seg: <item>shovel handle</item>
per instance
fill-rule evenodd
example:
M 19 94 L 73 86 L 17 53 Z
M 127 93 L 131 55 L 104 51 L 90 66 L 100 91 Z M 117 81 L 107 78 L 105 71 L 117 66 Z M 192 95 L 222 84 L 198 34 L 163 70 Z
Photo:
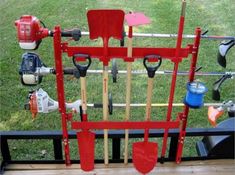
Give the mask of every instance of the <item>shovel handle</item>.
M 104 66 L 103 71 L 103 121 L 107 121 L 108 119 L 108 66 Z M 104 161 L 105 165 L 108 165 L 109 161 L 108 148 L 108 130 L 106 129 L 104 129 Z
M 131 77 L 132 62 L 127 62 L 127 66 L 126 89 L 126 106 L 125 117 L 125 121 L 128 121 L 130 117 L 130 111 L 131 93 L 131 81 L 132 75 Z M 129 132 L 126 128 L 125 133 L 124 151 L 124 164 L 128 164 L 128 146 Z M 132 35 L 133 29 L 132 31 L 132 26 L 129 26 L 128 42 L 127 45 L 127 57 L 132 57 Z
M 160 55 L 149 55 L 145 56 L 145 57 L 143 61 L 143 63 L 148 73 L 148 77 L 151 78 L 153 78 L 155 75 L 155 73 L 161 65 L 162 61 L 162 59 Z M 155 59 L 153 60 L 157 59 L 158 64 L 154 65 L 155 66 L 149 65 L 146 64 L 148 63 L 145 63 L 151 59 Z
M 89 55 L 87 54 L 75 54 L 73 57 L 73 63 L 78 70 L 80 75 L 80 77 L 85 77 L 88 69 L 90 67 L 91 63 L 91 59 Z M 87 59 L 85 60 L 89 62 L 88 63 L 84 65 L 79 64 L 78 60 L 76 59 L 78 58 L 82 58 Z

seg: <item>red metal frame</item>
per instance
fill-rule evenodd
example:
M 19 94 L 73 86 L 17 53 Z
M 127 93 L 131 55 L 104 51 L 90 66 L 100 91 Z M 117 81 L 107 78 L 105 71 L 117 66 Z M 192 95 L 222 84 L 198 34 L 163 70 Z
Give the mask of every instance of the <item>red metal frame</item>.
M 107 52 L 108 52 L 106 57 L 105 58 L 103 57 L 104 53 L 104 51 L 103 47 L 84 47 L 68 46 L 68 43 L 60 43 L 62 44 L 63 52 L 67 53 L 68 56 L 71 57 L 75 54 L 81 53 L 88 54 L 93 59 L 98 59 L 103 62 L 104 61 L 105 62 L 109 61 L 114 58 L 118 59 L 122 59 L 126 62 L 132 62 L 136 59 L 143 59 L 145 56 L 150 54 L 161 55 L 162 59 L 168 59 L 174 62 L 180 62 L 182 58 L 187 58 L 189 54 L 191 54 L 193 49 L 193 45 L 189 44 L 186 48 L 180 48 L 178 58 L 175 57 L 176 49 L 177 48 L 149 48 L 133 47 L 132 56 L 132 58 L 128 58 L 127 55 L 127 48 L 125 47 L 108 47 Z M 81 60 L 79 61 L 82 61 L 82 57 Z
M 69 146 L 68 137 L 68 131 L 67 129 L 68 121 L 71 121 L 72 129 L 80 130 L 83 129 L 152 129 L 165 129 L 165 132 L 172 128 L 180 128 L 180 133 L 178 146 L 177 151 L 176 162 L 180 162 L 182 154 L 184 140 L 188 114 L 189 110 L 188 106 L 184 106 L 184 111 L 180 113 L 176 121 L 171 121 L 171 114 L 173 106 L 172 106 L 174 98 L 176 79 L 177 75 L 178 65 L 181 61 L 189 56 L 189 54 L 192 54 L 191 66 L 189 76 L 189 81 L 193 81 L 194 77 L 198 53 L 198 50 L 200 42 L 200 33 L 201 31 L 198 27 L 196 30 L 196 37 L 193 45 L 189 44 L 186 48 L 181 48 L 182 38 L 178 38 L 176 48 L 145 48 L 133 47 L 133 54 L 132 58 L 127 58 L 127 47 L 108 47 L 105 51 L 105 57 L 104 54 L 104 47 L 83 47 L 69 46 L 67 42 L 61 43 L 61 30 L 59 26 L 54 27 L 54 53 L 56 68 L 56 74 L 57 90 L 59 106 L 59 110 L 61 114 L 62 120 L 62 126 L 64 146 L 65 157 L 65 161 L 66 165 L 70 164 Z M 65 101 L 63 75 L 62 57 L 62 53 L 67 53 L 68 56 L 71 57 L 75 54 L 81 53 L 85 54 L 89 54 L 92 59 L 98 59 L 103 62 L 104 65 L 108 65 L 109 61 L 114 58 L 122 59 L 126 62 L 132 62 L 136 59 L 143 59 L 145 55 L 150 55 L 154 54 L 159 55 L 164 59 L 168 59 L 172 61 L 174 65 L 174 69 L 172 77 L 172 81 L 169 99 L 169 104 L 166 121 L 153 121 L 149 122 L 143 121 L 137 121 L 133 122 L 129 121 L 118 122 L 108 121 L 97 122 L 83 121 L 81 122 L 72 120 L 71 112 L 67 115 L 65 105 Z M 178 36 L 183 33 L 183 18 L 179 25 L 179 32 Z M 162 151 L 162 155 L 164 157 L 167 143 L 167 139 L 163 144 Z M 164 134 L 164 137 L 168 138 L 168 134 Z
M 169 98 L 168 103 L 168 109 L 166 119 L 166 120 L 168 123 L 171 119 L 172 112 L 173 106 L 174 97 L 176 84 L 177 77 L 178 67 L 179 62 L 177 61 L 175 62 L 174 63 L 174 69 L 173 71 L 171 85 Z M 180 59 L 180 52 L 182 43 L 182 39 L 184 26 L 184 15 L 181 15 L 179 23 L 178 31 L 178 35 L 177 40 L 175 54 L 175 59 L 178 60 Z M 168 130 L 169 129 L 165 130 L 163 140 L 161 156 L 163 158 L 165 157 L 166 147 L 167 149 L 168 134 Z
M 164 121 L 137 121 L 129 122 L 131 121 L 121 122 L 107 121 L 104 121 L 100 122 L 72 122 L 72 129 L 116 129 L 114 130 L 119 129 L 163 129 L 178 128 L 180 123 L 179 121 L 172 121 L 168 122 Z
M 181 160 L 183 149 L 184 142 L 186 131 L 187 122 L 189 110 L 189 107 L 185 105 L 184 108 L 184 110 L 180 117 L 181 123 L 180 133 L 179 136 L 177 148 L 176 162 L 179 163 L 181 162 Z M 195 33 L 196 37 L 195 37 L 193 49 L 191 62 L 190 69 L 189 78 L 189 82 L 191 82 L 194 80 L 196 67 L 197 60 L 198 56 L 198 52 L 200 44 L 201 34 L 201 30 L 200 28 L 196 28 Z
M 59 111 L 61 114 L 62 127 L 63 137 L 63 141 L 65 157 L 65 161 L 66 165 L 70 165 L 71 164 L 70 157 L 70 153 L 68 136 L 68 132 L 67 125 L 69 116 L 66 112 L 65 99 L 64 90 L 63 71 L 62 55 L 61 42 L 61 30 L 59 26 L 56 26 L 54 29 L 53 41 L 54 47 L 54 54 L 56 73 L 57 93 L 58 100 L 59 106 Z

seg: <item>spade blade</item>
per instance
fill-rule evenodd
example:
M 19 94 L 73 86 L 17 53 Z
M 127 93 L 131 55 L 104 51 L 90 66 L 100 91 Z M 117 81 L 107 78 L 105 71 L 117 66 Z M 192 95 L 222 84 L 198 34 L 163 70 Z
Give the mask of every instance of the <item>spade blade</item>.
M 158 144 L 153 142 L 143 141 L 145 142 L 137 142 L 133 143 L 133 163 L 136 169 L 140 172 L 144 174 L 145 174 L 151 171 L 155 166 L 157 162 L 157 160 Z
M 93 132 L 87 131 L 82 131 L 77 133 L 78 146 L 79 146 L 80 161 L 81 169 L 85 171 L 90 171 L 94 169 L 94 154 L 95 138 L 95 134 Z

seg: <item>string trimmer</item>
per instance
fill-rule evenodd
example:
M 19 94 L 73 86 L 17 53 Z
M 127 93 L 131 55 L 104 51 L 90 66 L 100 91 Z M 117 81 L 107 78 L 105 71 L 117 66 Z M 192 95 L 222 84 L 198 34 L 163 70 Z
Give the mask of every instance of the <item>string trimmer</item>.
M 20 66 L 19 73 L 21 76 L 21 81 L 23 85 L 27 85 L 31 86 L 39 84 L 42 82 L 43 76 L 45 76 L 49 74 L 56 74 L 56 72 L 55 68 L 51 67 L 47 67 L 41 59 L 36 53 L 31 52 L 27 52 L 22 55 L 22 61 Z M 221 76 L 230 74 L 234 76 L 235 72 L 197 72 L 203 67 L 199 67 L 197 70 L 196 75 L 201 76 Z M 65 75 L 74 75 L 78 78 L 80 76 L 78 71 L 74 68 L 67 67 L 63 69 L 64 76 Z M 113 69 L 108 71 L 111 73 L 113 78 L 117 81 L 117 74 L 127 74 L 127 70 L 116 70 L 115 66 L 111 68 Z M 147 74 L 147 70 L 132 70 L 130 74 L 135 75 Z M 172 75 L 172 71 L 170 70 L 165 70 L 163 71 L 156 71 L 156 74 L 165 75 Z M 102 74 L 103 70 L 87 70 L 88 75 L 89 74 Z M 179 71 L 178 70 L 177 75 L 181 75 L 185 76 L 189 74 L 189 72 L 187 71 Z
M 41 87 L 40 89 L 30 92 L 29 97 L 28 95 L 29 100 L 27 104 L 25 104 L 25 109 L 27 109 L 31 111 L 33 119 L 34 118 L 35 118 L 37 113 L 48 113 L 54 111 L 58 109 L 58 102 L 49 97 L 49 96 Z M 81 100 L 76 100 L 75 102 L 69 103 L 65 103 L 67 109 L 70 109 L 74 111 L 75 112 L 79 112 L 80 110 Z
M 53 36 L 53 32 L 46 28 L 45 24 L 34 16 L 28 15 L 23 15 L 25 16 L 21 16 L 20 19 L 15 21 L 15 25 L 17 29 L 17 35 L 19 43 L 19 45 L 22 49 L 33 50 L 37 49 L 39 46 L 43 38 L 45 38 L 49 36 Z M 81 31 L 78 29 L 72 29 L 74 30 L 66 31 L 62 31 L 61 36 L 66 37 L 71 37 L 76 41 L 78 41 L 80 39 L 81 35 Z M 40 25 L 42 24 L 43 26 Z
M 29 52 L 27 52 L 22 55 L 22 61 L 20 66 L 19 73 L 21 77 L 21 81 L 23 85 L 33 86 L 34 85 L 40 84 L 42 81 L 43 76 L 50 74 L 55 74 L 56 72 L 57 71 L 53 68 L 50 68 L 45 65 L 41 60 L 39 56 L 35 53 Z M 63 69 L 64 74 L 69 74 L 71 75 L 76 74 L 76 70 L 72 68 L 67 68 Z

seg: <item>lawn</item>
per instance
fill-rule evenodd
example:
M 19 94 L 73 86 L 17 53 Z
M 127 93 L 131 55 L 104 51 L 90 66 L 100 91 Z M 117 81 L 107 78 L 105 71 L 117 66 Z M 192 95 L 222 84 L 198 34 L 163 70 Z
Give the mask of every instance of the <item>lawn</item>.
M 151 18 L 152 24 L 141 27 L 135 28 L 133 32 L 152 33 L 177 33 L 181 4 L 181 0 L 153 0 L 143 1 L 139 0 L 121 1 L 114 0 L 106 1 L 101 0 L 91 1 L 73 1 L 53 0 L 49 1 L 45 0 L 36 1 L 28 0 L 1 0 L 0 3 L 0 45 L 0 120 L 0 130 L 57 130 L 61 129 L 61 122 L 59 113 L 55 112 L 48 114 L 38 114 L 36 119 L 32 120 L 30 112 L 23 109 L 24 104 L 27 100 L 28 91 L 42 87 L 49 95 L 52 99 L 57 99 L 55 80 L 55 76 L 51 75 L 43 78 L 43 82 L 37 87 L 32 88 L 21 85 L 18 73 L 19 65 L 21 61 L 21 56 L 25 51 L 20 49 L 18 45 L 14 23 L 21 15 L 28 14 L 34 15 L 44 22 L 49 29 L 53 29 L 54 26 L 59 24 L 64 29 L 69 29 L 78 27 L 83 31 L 88 31 L 86 15 L 87 10 L 98 8 L 117 8 L 122 9 L 126 12 L 131 11 L 141 11 Z M 201 27 L 203 31 L 209 30 L 208 35 L 235 35 L 235 17 L 234 13 L 235 9 L 235 4 L 233 0 L 223 0 L 219 1 L 215 0 L 188 0 L 187 5 L 184 34 L 193 34 L 196 27 Z M 198 66 L 202 66 L 204 72 L 213 71 L 223 72 L 228 71 L 235 71 L 235 49 L 232 49 L 227 56 L 228 65 L 226 69 L 219 66 L 216 61 L 217 52 L 220 41 L 208 40 L 201 40 Z M 37 141 L 32 142 L 12 141 L 10 145 L 13 152 L 13 158 L 23 159 L 22 157 L 29 159 L 32 158 L 51 158 L 49 142 L 40 143 Z M 155 79 L 153 99 L 153 103 L 166 103 L 168 98 L 169 86 L 171 79 L 169 75 L 157 75 Z M 87 78 L 88 103 L 97 103 L 102 101 L 102 76 L 89 74 Z M 147 76 L 145 75 L 133 76 L 132 87 L 132 103 L 145 103 L 146 98 Z M 134 46 L 148 47 L 175 47 L 175 39 L 139 38 L 134 38 L 133 43 Z M 207 120 L 207 108 L 196 109 L 190 111 L 188 123 L 188 127 L 211 127 Z M 119 75 L 117 84 L 112 83 L 110 76 L 109 89 L 113 96 L 114 103 L 125 103 L 125 76 Z M 42 43 L 36 52 L 40 55 L 44 63 L 48 66 L 53 67 L 54 63 L 52 42 L 52 38 L 46 38 Z M 70 76 L 65 77 L 66 100 L 70 102 L 80 98 L 80 81 Z M 230 99 L 235 99 L 234 86 L 235 82 L 232 80 L 225 83 L 221 92 L 221 102 Z M 185 87 L 187 81 L 187 77 L 178 77 L 176 91 L 175 102 L 181 102 L 186 92 Z M 205 97 L 205 102 L 214 102 L 211 98 L 211 90 L 213 82 L 220 77 L 199 77 L 195 77 L 205 83 L 209 90 Z M 145 108 L 131 108 L 131 120 L 143 120 Z M 165 119 L 166 113 L 166 108 L 157 107 L 153 109 L 153 119 Z M 84 36 L 79 42 L 71 42 L 75 45 L 100 45 L 102 40 L 90 41 L 88 37 Z M 88 112 L 91 120 L 102 120 L 102 110 L 89 108 Z M 123 120 L 125 113 L 125 108 L 114 109 L 114 114 L 110 116 L 110 120 Z M 185 150 L 184 154 L 196 154 L 189 147 L 194 147 L 195 141 L 191 140 L 186 140 Z M 94 60 L 90 69 L 102 70 L 102 64 Z M 166 61 L 161 66 L 160 70 L 171 70 L 173 65 Z M 189 70 L 189 58 L 180 65 L 180 70 Z M 138 61 L 133 64 L 133 69 L 136 70 L 144 69 L 142 62 Z M 72 143 L 72 158 L 77 158 L 77 151 L 76 142 Z M 63 60 L 65 66 L 72 66 L 72 61 L 64 55 Z M 118 61 L 119 70 L 127 69 L 124 62 Z M 172 117 L 176 118 L 176 113 L 182 110 L 182 108 L 175 108 Z M 183 46 L 189 43 L 193 43 L 193 40 L 184 40 Z M 41 155 L 42 150 L 46 150 L 47 154 L 44 156 Z M 112 41 L 111 45 L 118 45 L 118 41 Z M 101 143 L 97 147 L 102 155 Z M 221 120 L 227 117 L 225 114 Z M 32 151 L 30 147 L 36 147 Z

